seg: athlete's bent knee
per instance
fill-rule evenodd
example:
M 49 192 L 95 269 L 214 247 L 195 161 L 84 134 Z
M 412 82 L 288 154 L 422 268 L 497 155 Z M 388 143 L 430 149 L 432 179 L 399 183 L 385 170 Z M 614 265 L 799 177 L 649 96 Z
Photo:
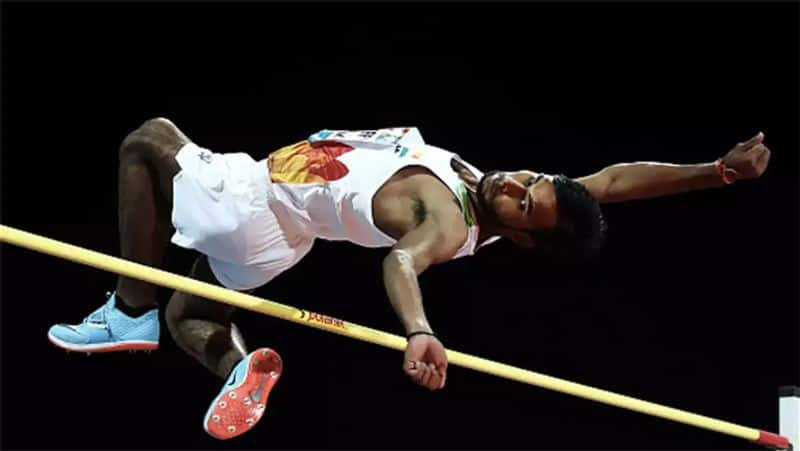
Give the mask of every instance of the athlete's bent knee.
M 139 127 L 127 135 L 120 146 L 120 156 L 124 157 L 132 155 L 141 156 L 145 158 L 157 158 L 162 157 L 166 154 L 175 152 L 181 145 L 185 144 L 186 140 L 176 126 L 169 119 L 158 117 L 146 121 Z
M 158 117 L 147 120 L 138 129 L 155 134 L 173 133 L 178 130 L 174 123 L 168 119 L 161 117 Z

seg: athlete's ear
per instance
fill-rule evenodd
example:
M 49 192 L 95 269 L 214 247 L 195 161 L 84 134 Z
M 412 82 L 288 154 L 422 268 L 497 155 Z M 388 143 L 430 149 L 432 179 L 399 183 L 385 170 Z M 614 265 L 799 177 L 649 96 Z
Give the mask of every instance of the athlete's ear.
M 460 177 L 465 183 L 470 190 L 474 192 L 476 189 L 479 181 L 469 168 L 464 165 L 460 160 L 461 159 L 457 155 L 452 158 L 450 163 L 453 170 L 457 172 Z
M 523 248 L 529 249 L 534 247 L 535 243 L 529 232 L 514 230 L 508 230 L 503 234 L 507 237 L 516 245 Z

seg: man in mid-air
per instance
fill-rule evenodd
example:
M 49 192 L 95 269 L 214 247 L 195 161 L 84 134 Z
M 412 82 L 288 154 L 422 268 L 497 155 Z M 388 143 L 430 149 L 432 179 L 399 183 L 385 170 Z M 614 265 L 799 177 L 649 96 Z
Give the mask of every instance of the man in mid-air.
M 169 120 L 159 118 L 147 121 L 123 140 L 119 153 L 119 220 L 122 258 L 159 268 L 168 242 L 200 252 L 189 276 L 242 292 L 257 289 L 294 265 L 309 252 L 315 239 L 344 240 L 361 246 L 391 248 L 382 262 L 386 293 L 408 337 L 402 368 L 415 382 L 433 391 L 445 386 L 447 363 L 445 350 L 426 318 L 417 276 L 431 265 L 466 256 L 504 236 L 517 245 L 562 258 L 584 258 L 602 247 L 606 227 L 598 204 L 648 198 L 720 186 L 762 175 L 771 157 L 760 132 L 712 163 L 684 165 L 648 162 L 617 164 L 577 179 L 525 170 L 513 172 L 495 171 L 483 173 L 451 152 L 425 143 L 417 128 L 392 128 L 364 131 L 322 131 L 257 161 L 244 153 L 216 153 L 195 144 Z M 205 415 L 204 429 L 218 439 L 232 438 L 249 430 L 263 415 L 270 390 L 281 376 L 282 362 L 276 351 L 265 347 L 248 353 L 231 316 L 236 308 L 177 291 L 166 306 L 166 324 L 179 346 L 226 381 Z M 100 352 L 157 348 L 160 332 L 154 285 L 121 276 L 107 302 L 77 325 L 55 324 L 47 335 L 54 344 L 71 351 Z

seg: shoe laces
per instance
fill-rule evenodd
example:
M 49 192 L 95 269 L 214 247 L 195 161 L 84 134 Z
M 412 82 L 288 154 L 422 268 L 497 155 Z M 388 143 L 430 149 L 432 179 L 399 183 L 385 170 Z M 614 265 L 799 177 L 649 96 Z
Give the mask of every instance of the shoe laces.
M 104 305 L 92 313 L 84 319 L 83 323 L 97 324 L 101 324 L 107 326 L 108 328 L 107 313 L 113 307 L 112 303 L 107 301 Z M 110 299 L 112 292 L 106 292 L 106 300 Z

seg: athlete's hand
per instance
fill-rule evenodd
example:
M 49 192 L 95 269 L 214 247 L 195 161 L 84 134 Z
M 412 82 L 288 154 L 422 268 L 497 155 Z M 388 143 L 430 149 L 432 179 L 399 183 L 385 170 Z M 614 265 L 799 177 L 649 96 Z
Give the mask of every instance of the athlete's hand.
M 736 171 L 736 179 L 750 179 L 759 177 L 766 171 L 770 157 L 770 150 L 763 144 L 764 134 L 760 132 L 758 134 L 746 141 L 739 143 L 722 158 L 726 167 Z
M 446 380 L 447 360 L 444 346 L 436 337 L 428 335 L 414 335 L 409 339 L 404 357 L 403 369 L 415 382 L 431 390 L 437 390 L 443 388 Z

